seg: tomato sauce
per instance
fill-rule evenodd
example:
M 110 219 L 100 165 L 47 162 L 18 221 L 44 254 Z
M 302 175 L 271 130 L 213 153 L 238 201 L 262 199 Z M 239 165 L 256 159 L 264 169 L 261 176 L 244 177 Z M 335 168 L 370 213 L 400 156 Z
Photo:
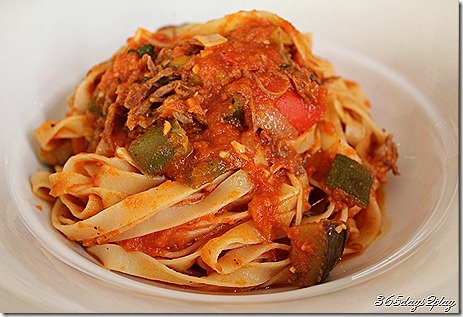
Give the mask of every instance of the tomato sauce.
M 207 241 L 208 239 L 221 234 L 224 230 L 229 229 L 232 224 L 219 224 L 211 226 L 209 230 L 203 229 L 200 234 L 194 235 L 190 234 L 196 230 L 204 228 L 202 224 L 205 219 L 213 217 L 213 215 L 207 215 L 200 218 L 179 226 L 152 233 L 142 236 L 116 242 L 117 244 L 130 251 L 140 251 L 154 257 L 169 257 L 170 253 L 178 252 L 183 250 L 197 242 Z
M 278 211 L 279 202 L 278 196 L 282 183 L 287 180 L 284 170 L 297 174 L 302 162 L 302 157 L 285 145 L 286 137 L 295 137 L 307 129 L 318 120 L 323 113 L 325 92 L 314 82 L 310 82 L 308 70 L 302 68 L 292 59 L 291 54 L 278 40 L 278 27 L 266 22 L 250 20 L 224 35 L 228 41 L 195 51 L 191 44 L 183 43 L 173 47 L 171 52 L 161 52 L 156 59 L 167 56 L 173 58 L 185 53 L 194 53 L 185 59 L 185 63 L 172 71 L 184 80 L 194 92 L 204 117 L 183 125 L 193 150 L 185 157 L 180 157 L 169 163 L 164 173 L 170 178 L 196 187 L 203 183 L 192 179 L 194 175 L 211 175 L 208 171 L 198 170 L 206 168 L 205 161 L 211 162 L 211 166 L 221 165 L 218 171 L 242 169 L 248 172 L 255 186 L 248 208 L 251 217 L 264 238 L 270 240 L 279 236 L 284 230 Z M 135 54 L 123 54 L 116 58 L 113 68 L 103 76 L 99 89 L 123 92 L 125 86 L 119 87 L 118 81 L 133 83 L 140 80 L 146 70 L 145 62 Z M 157 255 L 163 250 L 180 250 L 191 243 L 182 227 L 124 241 L 123 246 L 129 249 L 141 249 L 150 254 Z M 236 150 L 232 141 L 259 146 L 270 166 L 256 165 L 254 149 Z M 180 98 L 175 101 L 179 109 L 173 108 L 162 113 L 171 115 L 183 108 L 188 109 L 188 103 Z M 291 90 L 291 98 L 283 103 L 282 96 Z M 271 166 L 277 167 L 277 173 L 269 172 Z M 130 40 L 128 46 L 138 49 Z M 303 115 L 294 116 L 295 111 Z M 163 61 L 155 60 L 163 65 Z M 295 99 L 298 103 L 293 107 Z

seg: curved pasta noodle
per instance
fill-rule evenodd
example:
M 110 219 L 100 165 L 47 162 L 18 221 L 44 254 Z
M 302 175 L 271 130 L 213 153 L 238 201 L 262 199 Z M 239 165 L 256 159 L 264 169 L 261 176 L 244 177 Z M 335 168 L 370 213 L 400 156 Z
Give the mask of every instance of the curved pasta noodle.
M 378 236 L 381 232 L 381 228 L 382 218 L 381 211 L 375 197 L 370 197 L 370 203 L 367 209 L 362 212 L 361 225 L 356 224 L 356 228 L 359 232 L 359 235 L 350 241 L 346 246 L 345 254 L 354 254 L 366 249 Z
M 229 274 L 236 271 L 240 270 L 244 266 L 252 265 L 251 263 L 259 262 L 259 258 L 267 252 L 277 250 L 285 251 L 289 251 L 290 247 L 286 244 L 272 243 L 261 243 L 252 245 L 246 244 L 245 246 L 234 248 L 229 251 L 218 260 L 216 265 L 221 269 L 216 272 L 223 274 Z
M 216 212 L 228 204 L 242 197 L 252 189 L 252 184 L 245 171 L 238 171 L 225 180 L 201 202 L 191 205 L 185 205 L 178 207 L 174 206 L 163 210 L 159 212 L 148 220 L 112 239 L 111 241 L 116 241 L 145 235 L 149 233 L 159 231 L 177 226 L 202 216 Z
M 333 104 L 338 116 L 346 126 L 346 130 L 349 131 L 348 128 L 351 124 L 355 124 L 358 126 L 352 130 L 356 131 L 363 129 L 365 134 L 367 129 L 360 127 L 368 127 L 371 132 L 377 137 L 379 142 L 384 142 L 385 138 L 384 132 L 377 125 L 372 119 L 369 113 L 368 101 L 358 85 L 340 78 L 338 78 L 326 84 L 329 89 L 329 93 L 327 98 L 331 98 L 335 99 L 329 103 Z M 354 119 L 349 112 L 351 112 L 358 116 L 361 119 Z M 366 138 L 364 136 L 359 138 L 360 139 Z
M 238 247 L 260 243 L 264 241 L 257 228 L 253 225 L 252 221 L 248 221 L 228 231 L 223 235 L 207 242 L 201 250 L 201 256 L 202 260 L 217 272 L 221 272 L 222 268 L 218 262 L 219 256 L 223 251 Z
M 176 182 L 166 181 L 158 186 L 149 189 L 129 196 L 117 203 L 101 211 L 97 214 L 87 219 L 70 224 L 63 224 L 54 218 L 53 225 L 71 239 L 79 241 L 101 237 L 110 237 L 113 231 L 117 231 L 117 235 L 123 227 L 126 230 L 133 226 L 150 217 L 164 208 L 176 204 L 198 190 L 196 190 Z
M 68 104 L 71 111 L 71 113 L 84 114 L 88 106 L 91 101 L 92 95 L 92 91 L 97 81 L 112 64 L 113 61 L 107 61 L 91 69 L 85 77 L 83 81 L 78 85 L 75 91 L 68 100 Z
M 52 187 L 49 180 L 49 175 L 50 177 L 51 173 L 47 171 L 38 171 L 31 176 L 31 187 L 33 194 L 41 199 L 41 200 L 49 202 L 54 202 L 55 198 L 50 195 L 49 193 Z
M 163 177 L 153 178 L 145 176 L 137 172 L 135 168 L 124 161 L 115 157 L 109 158 L 95 154 L 87 153 L 73 156 L 67 161 L 62 170 L 49 176 L 50 190 L 50 196 L 59 197 L 63 203 L 67 206 L 73 216 L 79 219 L 86 219 L 115 204 L 128 196 L 148 189 L 161 183 L 164 179 Z
M 255 263 L 240 269 L 230 274 L 223 274 L 213 273 L 206 277 L 197 277 L 181 273 L 171 269 L 157 260 L 141 252 L 127 252 L 122 247 L 112 244 L 90 246 L 87 250 L 105 264 L 106 268 L 153 280 L 194 287 L 198 287 L 204 285 L 216 286 L 228 288 L 248 288 L 260 285 L 271 279 L 275 274 L 281 271 L 290 264 L 289 260 L 285 260 L 277 262 Z
M 91 133 L 91 129 L 85 116 L 83 115 L 78 115 L 74 116 L 71 116 L 61 120 L 51 120 L 46 122 L 38 129 L 36 131 L 34 135 L 43 150 L 48 151 L 54 149 L 54 144 L 56 140 L 65 139 L 75 139 L 85 137 Z

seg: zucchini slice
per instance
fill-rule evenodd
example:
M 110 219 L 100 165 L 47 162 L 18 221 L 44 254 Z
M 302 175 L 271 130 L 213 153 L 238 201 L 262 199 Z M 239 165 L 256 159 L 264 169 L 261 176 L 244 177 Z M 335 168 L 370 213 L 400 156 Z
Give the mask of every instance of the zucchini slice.
M 369 205 L 370 192 L 373 181 L 373 177 L 366 167 L 354 160 L 342 154 L 337 154 L 332 164 L 327 177 L 325 181 L 325 185 L 333 188 L 340 189 L 366 207 Z
M 291 284 L 300 287 L 312 286 L 321 282 L 326 278 L 341 258 L 348 236 L 348 228 L 343 222 L 324 219 L 319 222 L 308 223 L 299 225 L 286 229 L 287 234 L 291 241 L 290 257 L 291 265 L 289 272 L 289 280 Z

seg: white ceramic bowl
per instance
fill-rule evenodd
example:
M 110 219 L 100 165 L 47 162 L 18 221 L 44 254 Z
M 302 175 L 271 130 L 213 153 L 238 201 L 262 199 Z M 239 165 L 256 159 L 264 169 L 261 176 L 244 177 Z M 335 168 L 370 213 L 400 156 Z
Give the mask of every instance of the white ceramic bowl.
M 241 312 L 272 311 L 272 305 L 281 312 L 304 311 L 373 311 L 386 308 L 374 306 L 376 281 L 384 281 L 387 274 L 395 275 L 398 269 L 407 270 L 413 257 L 423 262 L 423 248 L 431 249 L 442 262 L 446 254 L 435 249 L 443 246 L 448 247 L 451 261 L 455 261 L 457 241 L 445 240 L 458 238 L 457 227 L 448 228 L 457 217 L 458 159 L 457 125 L 458 103 L 458 16 L 451 13 L 459 7 L 445 1 L 437 3 L 414 1 L 401 2 L 401 10 L 394 6 L 400 2 L 358 1 L 350 4 L 338 1 L 319 2 L 313 1 L 266 2 L 262 1 L 238 2 L 207 1 L 191 8 L 186 1 L 175 0 L 162 5 L 148 1 L 48 2 L 3 2 L 0 6 L 0 28 L 4 45 L 1 53 L 0 106 L 2 111 L 0 130 L 1 186 L 0 201 L 3 206 L 3 222 L 0 228 L 2 267 L 0 284 L 10 300 L 0 301 L 1 311 L 24 311 L 28 307 L 46 311 L 104 311 Z M 79 247 L 51 228 L 48 210 L 39 211 L 36 205 L 46 206 L 31 194 L 29 180 L 30 174 L 42 168 L 36 158 L 37 146 L 32 137 L 34 129 L 46 119 L 58 119 L 64 114 L 66 97 L 91 67 L 112 55 L 139 26 L 154 30 L 163 25 L 206 21 L 238 10 L 254 8 L 272 11 L 289 20 L 302 32 L 313 32 L 315 54 L 328 59 L 335 65 L 339 74 L 360 82 L 371 102 L 373 119 L 393 135 L 399 151 L 398 164 L 401 176 L 391 177 L 386 189 L 385 213 L 388 221 L 383 234 L 364 254 L 339 263 L 325 283 L 307 289 L 259 291 L 251 293 L 223 295 L 184 290 L 113 273 L 101 267 Z M 369 301 L 364 297 L 364 306 L 354 305 L 347 291 L 365 288 L 373 292 Z M 452 283 L 458 268 L 452 266 L 445 279 L 433 279 L 434 283 Z M 328 305 L 330 298 L 343 298 L 344 308 Z M 14 306 L 21 300 L 29 300 L 30 306 Z M 441 262 L 433 260 L 438 270 Z M 130 300 L 135 306 L 121 300 Z M 298 304 L 288 307 L 290 301 Z

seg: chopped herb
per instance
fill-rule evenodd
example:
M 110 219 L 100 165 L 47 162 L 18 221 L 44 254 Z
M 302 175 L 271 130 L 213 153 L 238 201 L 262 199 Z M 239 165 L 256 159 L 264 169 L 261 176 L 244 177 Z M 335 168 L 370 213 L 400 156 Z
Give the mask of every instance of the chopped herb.
M 169 83 L 169 79 L 166 77 L 161 77 L 160 79 L 156 81 L 158 83 L 162 85 L 167 85 L 165 84 Z
M 143 79 L 140 80 L 141 85 L 142 84 L 149 80 L 150 78 L 146 76 L 144 76 Z
M 161 107 L 163 103 L 161 102 L 153 102 L 150 107 L 152 108 L 150 109 L 156 109 L 160 107 L 160 105 Z
M 243 124 L 244 118 L 244 111 L 242 106 L 242 102 L 238 99 L 237 98 L 233 98 L 232 104 L 233 102 L 232 112 L 227 114 L 224 114 L 223 119 L 228 123 L 239 127 Z
M 178 80 L 178 78 L 172 77 L 168 78 L 170 77 L 162 77 L 156 81 L 158 83 L 163 86 L 173 81 Z
M 91 106 L 86 109 L 96 117 L 98 118 L 99 117 L 103 117 L 103 113 L 101 107 L 93 106 Z
M 312 74 L 310 74 L 310 79 L 312 82 L 316 81 L 316 79 L 314 75 Z
M 297 71 L 296 72 L 299 70 L 297 68 L 290 64 L 282 64 L 281 66 L 280 64 L 280 69 L 285 70 Z
M 102 108 L 96 104 L 96 98 L 92 98 L 87 105 L 87 111 L 88 111 L 98 118 L 98 117 L 102 117 L 104 116 Z
M 360 202 L 363 206 L 367 207 L 369 203 L 370 191 L 372 185 L 373 179 L 371 174 L 366 167 L 354 160 L 342 154 L 337 154 L 331 166 L 329 173 L 325 181 L 325 185 L 334 188 L 342 190 L 350 196 Z
M 145 44 L 142 46 L 137 50 L 133 49 L 129 49 L 127 53 L 131 53 L 133 52 L 137 53 L 138 56 L 141 57 L 145 54 L 152 56 L 156 53 L 155 51 L 155 47 L 151 44 Z

